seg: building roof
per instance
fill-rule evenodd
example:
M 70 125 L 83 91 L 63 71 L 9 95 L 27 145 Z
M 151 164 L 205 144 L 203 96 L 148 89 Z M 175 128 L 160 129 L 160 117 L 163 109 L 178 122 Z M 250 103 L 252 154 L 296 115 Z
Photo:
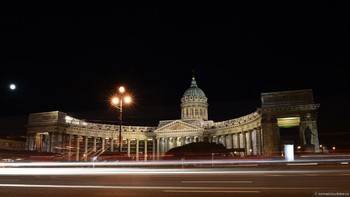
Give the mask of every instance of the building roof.
M 187 89 L 183 95 L 183 98 L 187 96 L 188 97 L 192 97 L 190 96 L 195 97 L 206 98 L 206 96 L 203 90 L 199 88 L 195 79 L 195 77 L 192 78 L 192 79 L 190 88 Z

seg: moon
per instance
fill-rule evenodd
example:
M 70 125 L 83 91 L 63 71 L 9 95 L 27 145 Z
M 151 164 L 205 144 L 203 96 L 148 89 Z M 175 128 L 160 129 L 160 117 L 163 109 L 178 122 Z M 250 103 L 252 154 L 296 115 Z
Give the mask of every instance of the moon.
M 15 90 L 16 89 L 16 85 L 14 84 L 10 84 L 9 87 L 11 90 Z

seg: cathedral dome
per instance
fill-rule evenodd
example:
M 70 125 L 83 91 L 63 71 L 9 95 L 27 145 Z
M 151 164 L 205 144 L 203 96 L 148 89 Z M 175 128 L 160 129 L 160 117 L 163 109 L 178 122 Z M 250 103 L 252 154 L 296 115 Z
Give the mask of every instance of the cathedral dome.
M 200 119 L 207 120 L 208 118 L 208 105 L 207 100 L 208 100 L 205 94 L 202 89 L 200 89 L 197 85 L 195 78 L 193 76 L 191 83 L 191 87 L 186 90 L 181 99 L 181 115 L 182 119 Z
M 183 98 L 192 99 L 197 98 L 206 99 L 206 96 L 202 89 L 201 89 L 198 87 L 194 77 L 192 79 L 190 88 L 187 89 L 183 95 Z

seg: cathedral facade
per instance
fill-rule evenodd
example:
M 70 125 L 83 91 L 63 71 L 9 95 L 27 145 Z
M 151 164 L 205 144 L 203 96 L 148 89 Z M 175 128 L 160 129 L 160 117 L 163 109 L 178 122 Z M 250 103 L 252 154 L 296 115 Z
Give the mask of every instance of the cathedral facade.
M 137 161 L 158 160 L 170 149 L 192 143 L 206 141 L 224 145 L 228 149 L 240 156 L 271 155 L 280 154 L 284 144 L 294 144 L 296 151 L 303 150 L 318 152 L 319 148 L 317 125 L 317 111 L 319 104 L 314 104 L 312 89 L 301 90 L 261 93 L 261 106 L 255 111 L 244 116 L 223 121 L 217 122 L 208 119 L 208 99 L 203 90 L 199 88 L 193 76 L 190 86 L 184 93 L 181 99 L 181 119 L 160 121 L 157 127 L 121 125 L 122 139 L 122 152 Z M 70 161 L 87 161 L 91 158 L 107 152 L 112 152 L 118 149 L 119 126 L 110 124 L 100 124 L 85 121 L 76 117 L 72 117 L 63 112 L 57 111 L 31 113 L 28 120 L 26 150 L 36 150 L 46 152 L 62 153 Z M 306 143 L 304 132 L 306 128 L 311 129 L 311 143 Z M 244 150 L 236 153 L 235 150 Z

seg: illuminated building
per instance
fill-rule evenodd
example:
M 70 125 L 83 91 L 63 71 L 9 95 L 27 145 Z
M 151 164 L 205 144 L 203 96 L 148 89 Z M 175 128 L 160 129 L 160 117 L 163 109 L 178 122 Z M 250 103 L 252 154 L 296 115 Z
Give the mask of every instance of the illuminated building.
M 25 138 L 23 137 L 4 137 L 0 138 L 0 149 L 11 150 L 24 150 L 25 142 Z
M 184 93 L 181 99 L 181 119 L 160 121 L 157 127 L 135 126 L 122 125 L 122 151 L 136 160 L 143 161 L 159 159 L 165 153 L 172 148 L 195 142 L 207 141 L 222 144 L 228 149 L 234 150 L 244 148 L 245 151 L 240 153 L 241 156 L 258 155 L 269 155 L 280 154 L 284 144 L 294 144 L 295 148 L 301 146 L 306 150 L 319 153 L 319 147 L 317 125 L 317 110 L 320 104 L 314 104 L 312 89 L 275 92 L 261 93 L 261 106 L 255 111 L 244 116 L 223 121 L 217 122 L 208 119 L 208 99 L 203 90 L 199 88 L 193 76 L 190 87 Z M 51 111 L 53 112 L 31 113 L 29 117 L 27 135 L 26 149 L 62 153 L 67 156 L 68 160 L 81 161 L 87 161 L 94 155 L 98 155 L 106 151 L 118 150 L 113 146 L 117 145 L 119 129 L 119 125 L 91 123 L 71 116 L 59 111 Z M 310 145 L 305 145 L 304 129 L 308 126 L 313 134 Z

